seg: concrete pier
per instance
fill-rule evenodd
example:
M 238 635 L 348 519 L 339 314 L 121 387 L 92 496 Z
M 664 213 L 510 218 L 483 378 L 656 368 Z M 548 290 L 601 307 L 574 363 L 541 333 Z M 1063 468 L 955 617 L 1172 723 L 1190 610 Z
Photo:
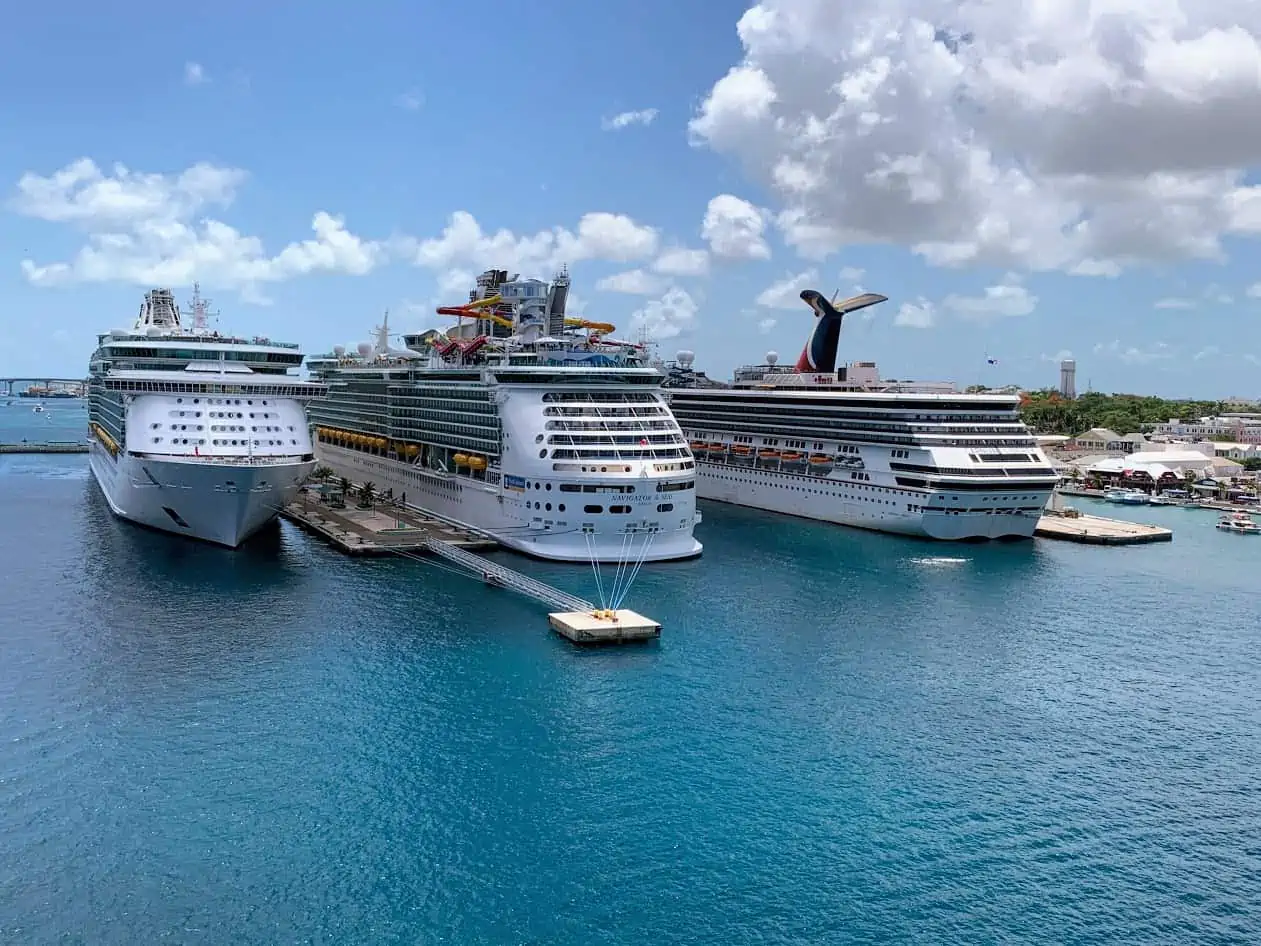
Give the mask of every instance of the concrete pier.
M 6 443 L 0 444 L 0 455 L 5 454 L 86 454 L 89 448 L 86 443 L 66 442 L 49 442 L 47 443 Z
M 305 493 L 302 497 L 292 502 L 281 510 L 282 516 L 307 531 L 322 537 L 347 555 L 378 556 L 394 554 L 426 554 L 428 541 L 437 539 L 460 548 L 486 550 L 499 546 L 492 540 L 412 509 L 383 504 L 367 509 L 359 509 L 351 502 L 344 508 L 334 508 Z
M 1081 515 L 1074 516 L 1050 513 L 1042 515 L 1034 534 L 1043 538 L 1064 540 L 1086 544 L 1109 545 L 1124 545 L 1171 541 L 1173 537 L 1172 530 L 1156 526 L 1100 517 Z
M 579 644 L 623 643 L 660 638 L 661 624 L 626 608 L 613 611 L 589 611 L 552 613 L 548 615 L 552 629 L 572 642 Z

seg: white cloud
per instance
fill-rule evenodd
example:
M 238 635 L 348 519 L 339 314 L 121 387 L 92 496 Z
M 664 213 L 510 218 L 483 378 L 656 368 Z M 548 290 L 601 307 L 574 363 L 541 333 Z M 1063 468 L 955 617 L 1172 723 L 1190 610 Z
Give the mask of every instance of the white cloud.
M 758 295 L 756 302 L 759 306 L 784 309 L 799 309 L 803 304 L 799 296 L 802 290 L 812 288 L 817 281 L 817 272 L 813 269 L 794 275 L 789 275 L 765 289 Z
M 1246 295 L 1251 298 L 1256 298 L 1261 297 L 1261 282 L 1250 285 L 1246 290 Z
M 840 269 L 839 278 L 844 281 L 853 282 L 862 279 L 865 274 L 865 270 L 861 268 L 847 266 Z
M 605 131 L 621 130 L 633 125 L 649 126 L 658 115 L 658 111 L 655 107 L 646 109 L 627 111 L 617 114 L 611 118 L 602 120 L 601 125 Z
M 134 173 L 119 165 L 107 176 L 89 159 L 82 159 L 46 177 L 24 173 L 10 206 L 20 214 L 49 221 L 72 224 L 86 233 L 86 244 L 68 261 L 40 264 L 25 258 L 20 265 L 28 280 L 38 286 L 75 282 L 121 282 L 143 285 L 187 286 L 197 279 L 208 285 L 235 288 L 256 299 L 262 285 L 318 271 L 365 274 L 386 259 L 385 245 L 365 240 L 347 231 L 343 220 L 320 210 L 312 217 L 313 238 L 287 245 L 274 256 L 268 255 L 258 237 L 244 235 L 224 222 L 195 216 L 210 206 L 230 205 L 246 175 L 240 170 L 200 164 L 175 175 Z
M 1114 357 L 1128 364 L 1146 364 L 1171 359 L 1174 355 L 1174 350 L 1165 342 L 1156 342 L 1145 347 L 1131 346 L 1123 346 L 1118 339 L 1107 343 L 1098 343 L 1093 348 L 1093 354 L 1103 356 Z
M 653 295 L 662 292 L 665 287 L 663 280 L 641 269 L 633 269 L 608 276 L 597 281 L 596 289 L 605 291 L 637 295 Z
M 649 338 L 658 341 L 677 336 L 692 329 L 695 322 L 698 308 L 693 298 L 683 289 L 676 287 L 670 289 L 659 299 L 650 301 L 642 308 L 632 314 L 630 326 L 630 337 L 636 337 L 640 331 L 645 331 Z
M 192 86 L 200 85 L 209 82 L 209 77 L 201 64 L 190 61 L 185 63 L 184 70 L 184 78 L 185 84 Z
M 1050 356 L 1043 353 L 1041 360 L 1057 364 L 1063 361 L 1073 359 L 1073 353 L 1069 350 L 1063 349 Z
M 921 296 L 914 303 L 908 302 L 902 303 L 893 323 L 898 326 L 916 328 L 931 328 L 936 322 L 936 309 L 933 303 Z
M 1193 361 L 1199 361 L 1219 355 L 1221 351 L 1219 347 L 1214 345 L 1209 345 L 1198 351 L 1193 357 Z
M 707 273 L 709 264 L 709 255 L 706 250 L 675 247 L 664 250 L 651 267 L 657 272 L 667 275 L 678 276 L 699 276 Z
M 518 235 L 506 229 L 485 233 L 473 215 L 465 211 L 454 212 L 440 236 L 422 241 L 400 240 L 400 247 L 418 265 L 435 269 L 464 265 L 477 268 L 497 266 L 525 273 L 544 273 L 562 264 L 594 259 L 616 262 L 630 262 L 654 256 L 659 240 L 656 229 L 639 224 L 623 215 L 602 212 L 588 213 L 581 218 L 575 232 L 558 227 L 527 235 Z
M 425 103 L 425 96 L 421 90 L 413 88 L 406 91 L 395 97 L 395 105 L 400 108 L 409 111 L 417 111 L 422 108 Z
M 709 201 L 702 225 L 702 235 L 709 244 L 714 255 L 725 258 L 751 260 L 770 258 L 771 252 L 763 236 L 767 220 L 764 211 L 745 200 L 729 194 L 721 194 Z
M 1002 283 L 985 288 L 981 296 L 973 297 L 950 295 L 942 302 L 944 306 L 966 317 L 976 319 L 985 319 L 995 317 L 1011 317 L 1027 315 L 1035 309 L 1038 298 L 1021 285 L 1010 274 Z
M 733 157 L 755 182 L 778 195 L 777 222 L 787 242 L 809 259 L 854 242 L 905 244 L 937 265 L 989 264 L 1108 277 L 1139 261 L 1221 257 L 1226 234 L 1261 234 L 1261 187 L 1248 183 L 1246 170 L 1261 164 L 1261 5 L 1243 0 L 1074 0 L 1057 5 L 941 0 L 760 0 L 738 20 L 743 59 L 716 81 L 688 126 L 693 142 Z
M 757 323 L 757 327 L 760 334 L 769 334 L 777 324 L 777 319 L 773 318 L 764 318 Z
M 1158 300 L 1154 303 L 1154 308 L 1159 309 L 1192 309 L 1196 307 L 1195 301 L 1190 299 L 1169 297 Z

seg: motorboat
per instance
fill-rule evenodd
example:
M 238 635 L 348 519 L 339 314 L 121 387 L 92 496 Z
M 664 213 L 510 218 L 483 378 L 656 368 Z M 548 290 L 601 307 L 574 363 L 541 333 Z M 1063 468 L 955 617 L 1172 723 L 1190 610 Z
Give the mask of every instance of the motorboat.
M 1216 526 L 1219 530 L 1228 531 L 1238 534 L 1261 534 L 1261 528 L 1251 516 L 1243 511 L 1224 514 L 1219 517 Z

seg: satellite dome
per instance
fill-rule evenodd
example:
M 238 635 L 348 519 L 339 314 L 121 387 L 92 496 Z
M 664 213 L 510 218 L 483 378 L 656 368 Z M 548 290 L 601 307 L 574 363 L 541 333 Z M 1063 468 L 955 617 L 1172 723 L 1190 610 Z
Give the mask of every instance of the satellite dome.
M 357 345 L 357 350 L 359 355 L 366 358 L 372 353 L 372 344 L 367 342 L 362 342 Z
M 768 365 L 773 366 L 777 364 L 779 356 L 776 351 L 768 351 L 765 356 L 766 362 Z
M 684 367 L 689 367 L 693 364 L 695 356 L 694 352 L 690 350 L 679 350 L 676 355 L 676 359 L 679 364 Z
M 345 356 L 346 349 L 344 345 L 336 345 L 333 349 L 333 354 L 339 358 Z

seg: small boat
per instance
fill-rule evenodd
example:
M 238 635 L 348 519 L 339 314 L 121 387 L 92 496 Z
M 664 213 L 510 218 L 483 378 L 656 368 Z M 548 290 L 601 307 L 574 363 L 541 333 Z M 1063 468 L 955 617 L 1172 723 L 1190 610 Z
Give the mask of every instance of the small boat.
M 764 460 L 779 459 L 779 452 L 773 449 L 765 448 L 758 451 L 758 458 Z
M 1242 512 L 1234 512 L 1220 516 L 1215 527 L 1220 530 L 1233 532 L 1237 534 L 1261 534 L 1261 528 L 1249 514 Z
M 1122 504 L 1149 504 L 1151 500 L 1150 496 L 1146 493 L 1140 490 L 1126 490 L 1120 501 Z
M 32 409 L 32 413 L 41 413 L 45 412 L 45 407 L 41 404 L 36 404 Z
M 1150 497 L 1150 504 L 1155 505 L 1178 505 L 1178 501 L 1172 498 L 1159 494 L 1155 494 Z
M 736 445 L 732 448 L 734 453 L 739 456 L 749 456 L 752 452 L 752 448 L 749 446 L 740 444 L 742 445 Z
M 817 466 L 831 465 L 834 461 L 832 457 L 824 454 L 812 454 L 809 459 L 809 464 Z
M 793 451 L 785 452 L 781 455 L 782 462 L 793 463 L 801 462 L 805 459 L 803 454 Z
M 1105 491 L 1103 495 L 1104 500 L 1108 502 L 1117 503 L 1122 502 L 1124 497 L 1128 491 L 1121 488 L 1112 488 Z

